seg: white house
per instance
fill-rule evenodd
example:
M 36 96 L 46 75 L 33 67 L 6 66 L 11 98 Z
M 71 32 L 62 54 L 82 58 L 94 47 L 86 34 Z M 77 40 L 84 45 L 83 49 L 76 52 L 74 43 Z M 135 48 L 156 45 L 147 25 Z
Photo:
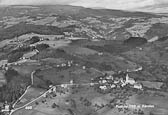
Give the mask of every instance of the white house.
M 70 80 L 70 84 L 73 84 L 73 80 Z
M 101 52 L 99 52 L 98 55 L 101 56 L 104 54 Z
M 142 89 L 142 85 L 140 83 L 136 83 L 135 85 L 134 83 L 134 88 L 137 89 Z
M 35 47 L 37 45 L 33 44 L 30 44 L 30 47 Z
M 68 64 L 68 67 L 71 67 L 71 64 Z
M 104 78 L 100 77 L 101 80 Z
M 65 67 L 67 65 L 64 63 L 60 65 L 63 67 Z
M 94 83 L 90 83 L 90 86 L 94 86 Z
M 48 89 L 50 90 L 47 92 L 52 93 L 52 89 Z
M 114 80 L 114 84 L 115 84 L 119 83 L 119 80 Z
M 34 108 L 31 106 L 26 106 L 25 109 L 28 110 L 32 110 Z
M 74 64 L 77 66 L 79 66 L 79 64 Z
M 60 67 L 60 65 L 55 65 L 58 67 Z
M 23 57 L 20 58 L 20 60 L 25 60 L 27 58 L 23 56 Z
M 81 67 L 85 70 L 86 68 L 86 66 Z
M 105 86 L 99 86 L 100 89 L 105 90 L 108 88 Z
M 68 66 L 70 67 L 71 66 L 71 62 L 69 60 L 68 62 Z
M 123 87 L 126 86 L 126 82 L 123 80 L 121 80 L 122 85 L 121 83 L 122 88 Z
M 10 67 L 7 67 L 3 68 L 7 71 L 9 68 Z
M 10 106 L 7 104 L 6 104 L 4 109 L 0 110 L 3 112 L 7 112 L 10 111 Z
M 53 91 L 56 92 L 56 87 L 53 87 Z
M 44 92 L 43 97 L 47 97 L 47 94 L 45 93 Z
M 128 73 L 126 76 L 126 80 L 125 83 L 128 84 L 134 85 L 136 83 L 134 79 L 129 77 Z
M 124 83 L 120 85 L 123 87 L 126 86 L 126 83 Z
M 107 82 L 106 80 L 102 80 L 103 85 L 104 83 L 108 83 Z
M 113 77 L 114 76 L 110 75 L 105 78 L 107 79 L 112 79 L 113 81 Z
M 113 84 L 109 86 L 112 88 L 115 88 L 117 86 Z
M 69 86 L 66 84 L 61 84 L 61 87 L 66 88 Z

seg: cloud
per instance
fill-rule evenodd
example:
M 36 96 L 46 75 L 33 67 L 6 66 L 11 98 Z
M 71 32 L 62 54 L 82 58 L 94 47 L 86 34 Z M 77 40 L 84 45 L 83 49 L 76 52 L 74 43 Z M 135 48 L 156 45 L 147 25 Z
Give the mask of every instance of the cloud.
M 153 5 L 155 4 L 154 0 L 78 0 L 78 1 L 71 4 L 71 5 L 75 5 L 76 6 L 81 5 L 85 7 L 102 7 L 110 9 L 131 9 L 139 7 L 142 7 L 148 5 Z
M 168 4 L 168 0 L 154 0 L 155 4 L 166 4 L 164 3 Z
M 76 0 L 0 0 L 0 5 L 36 5 L 40 4 L 38 5 L 45 4 L 49 5 L 56 4 L 69 4 L 75 1 L 78 1 Z
M 168 0 L 154 0 L 154 3 L 156 4 L 142 7 L 140 7 L 133 10 L 139 11 L 146 12 L 160 13 L 167 13 L 168 11 Z
M 157 4 L 163 4 L 168 3 L 168 0 L 0 0 L 0 5 L 36 5 L 40 4 L 38 5 L 45 4 L 58 4 L 73 5 L 77 6 L 92 7 L 98 7 L 112 9 L 123 9 L 123 10 L 139 8 L 139 7 L 143 7 Z

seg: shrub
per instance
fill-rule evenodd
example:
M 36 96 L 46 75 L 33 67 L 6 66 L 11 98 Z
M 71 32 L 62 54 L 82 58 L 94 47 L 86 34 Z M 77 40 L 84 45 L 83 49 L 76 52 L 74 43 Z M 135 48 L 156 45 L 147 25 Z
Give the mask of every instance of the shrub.
M 56 108 L 57 106 L 54 102 L 52 105 L 52 108 Z
M 10 54 L 8 57 L 8 63 L 10 63 L 18 61 L 20 57 L 21 58 L 23 56 L 23 52 L 17 52 L 13 54 Z
M 130 37 L 130 38 L 124 41 L 124 43 L 125 45 L 136 46 L 142 45 L 146 43 L 147 43 L 147 39 L 140 37 Z
M 36 47 L 37 50 L 41 51 L 46 49 L 50 47 L 49 46 L 48 44 L 38 44 Z
M 39 42 L 40 40 L 41 39 L 37 36 L 33 36 L 31 39 L 26 41 L 25 43 L 29 45 L 29 44 L 33 44 Z

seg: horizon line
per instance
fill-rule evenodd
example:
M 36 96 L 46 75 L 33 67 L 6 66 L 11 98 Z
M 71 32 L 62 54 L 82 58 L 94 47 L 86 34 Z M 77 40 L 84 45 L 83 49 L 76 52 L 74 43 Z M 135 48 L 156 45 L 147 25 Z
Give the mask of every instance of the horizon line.
M 132 10 L 117 9 L 118 8 L 114 9 L 101 7 L 87 7 L 74 5 L 62 4 L 18 4 L 8 5 L 4 5 L 0 4 L 0 7 L 4 7 L 15 6 L 56 6 L 56 5 L 60 6 L 58 5 L 63 6 L 68 6 L 77 7 L 86 8 L 98 10 L 100 9 L 105 10 L 116 10 L 120 11 L 133 12 L 145 13 L 156 14 L 167 14 L 165 13 L 161 13 L 163 12 L 158 13 L 146 11 L 135 10 L 131 9 Z

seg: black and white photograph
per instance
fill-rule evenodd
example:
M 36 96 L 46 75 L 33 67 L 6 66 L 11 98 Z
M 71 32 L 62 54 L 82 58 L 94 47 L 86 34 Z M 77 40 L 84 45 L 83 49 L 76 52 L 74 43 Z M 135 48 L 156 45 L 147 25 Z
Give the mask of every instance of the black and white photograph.
M 0 0 L 0 115 L 168 115 L 168 0 Z

